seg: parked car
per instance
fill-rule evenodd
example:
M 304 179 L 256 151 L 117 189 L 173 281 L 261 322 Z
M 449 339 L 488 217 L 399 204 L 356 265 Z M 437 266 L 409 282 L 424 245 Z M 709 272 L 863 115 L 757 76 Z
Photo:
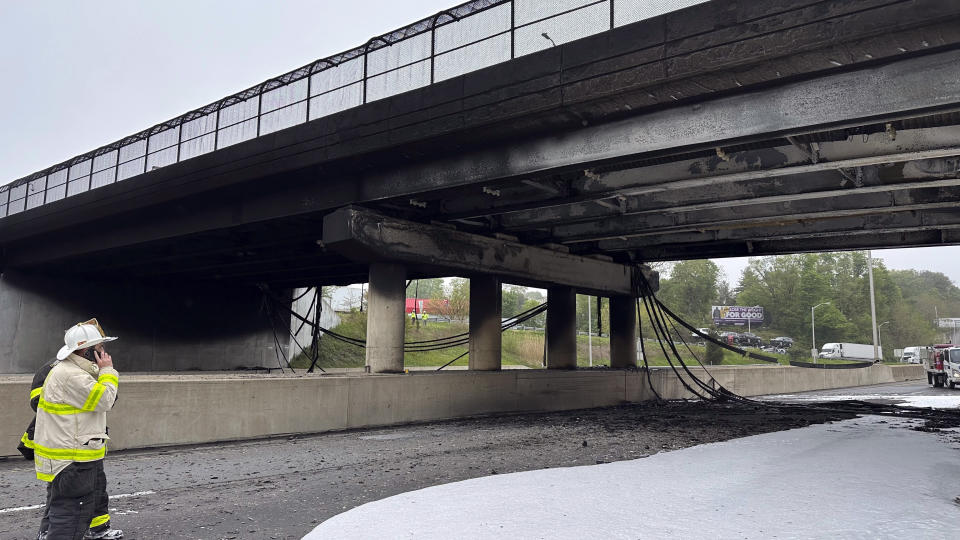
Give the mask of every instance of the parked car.
M 776 337 L 770 340 L 770 345 L 774 347 L 787 349 L 793 346 L 794 340 L 789 337 L 782 336 L 780 337 Z
M 750 332 L 746 332 L 739 335 L 739 344 L 743 346 L 761 347 L 763 345 L 762 340 L 759 336 Z
M 697 328 L 697 331 L 704 335 L 713 336 L 714 332 L 709 328 Z M 691 333 L 691 337 L 699 341 L 703 341 L 702 337 L 696 333 Z
M 726 331 L 719 334 L 720 339 L 730 345 L 735 345 L 739 343 L 738 338 L 739 340 L 739 333 Z

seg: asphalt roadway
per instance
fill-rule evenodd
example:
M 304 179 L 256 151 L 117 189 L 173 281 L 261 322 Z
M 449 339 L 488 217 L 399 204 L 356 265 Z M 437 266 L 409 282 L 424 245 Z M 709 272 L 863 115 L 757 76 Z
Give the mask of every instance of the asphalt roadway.
M 690 403 L 662 405 L 651 404 L 568 412 L 491 417 L 275 439 L 112 453 L 106 460 L 113 524 L 126 532 L 129 539 L 180 538 L 300 538 L 324 520 L 362 504 L 409 491 L 460 480 L 511 472 L 629 460 L 690 446 L 842 419 L 839 415 L 798 411 L 783 414 L 766 408 Z M 18 459 L 0 462 L 0 539 L 34 539 L 44 495 L 42 484 L 33 477 L 32 464 Z M 824 397 L 856 394 L 896 400 L 903 395 L 960 395 L 960 390 L 933 389 L 914 382 L 815 393 Z
M 899 383 L 828 390 L 791 394 L 767 396 L 767 399 L 791 402 L 803 402 L 815 400 L 830 400 L 853 399 L 884 404 L 924 406 L 936 406 L 941 405 L 955 408 L 960 405 L 960 388 L 953 390 L 946 388 L 936 388 L 921 381 L 909 381 Z

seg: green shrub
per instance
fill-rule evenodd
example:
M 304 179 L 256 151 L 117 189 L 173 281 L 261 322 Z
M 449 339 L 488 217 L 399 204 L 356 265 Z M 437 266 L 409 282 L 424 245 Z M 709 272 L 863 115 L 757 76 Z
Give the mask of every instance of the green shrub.
M 724 349 L 711 341 L 706 341 L 706 350 L 704 362 L 709 365 L 718 365 L 722 363 L 724 358 Z

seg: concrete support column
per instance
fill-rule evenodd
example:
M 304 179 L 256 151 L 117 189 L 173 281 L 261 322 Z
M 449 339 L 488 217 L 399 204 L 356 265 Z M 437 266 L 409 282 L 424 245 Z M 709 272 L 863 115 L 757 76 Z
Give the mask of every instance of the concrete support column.
M 468 364 L 470 370 L 501 370 L 501 284 L 499 279 L 493 276 L 470 277 L 469 329 L 470 333 Z
M 404 368 L 404 352 L 406 269 L 402 264 L 392 263 L 372 263 L 369 270 L 368 315 L 366 357 L 366 366 L 371 373 L 379 373 L 402 372 Z
M 576 347 L 576 295 L 573 287 L 557 287 L 548 288 L 547 330 L 547 369 L 575 369 L 577 364 Z
M 636 367 L 637 350 L 636 329 L 636 308 L 635 299 L 629 296 L 612 296 L 610 300 L 609 308 L 610 316 L 610 364 L 612 368 Z

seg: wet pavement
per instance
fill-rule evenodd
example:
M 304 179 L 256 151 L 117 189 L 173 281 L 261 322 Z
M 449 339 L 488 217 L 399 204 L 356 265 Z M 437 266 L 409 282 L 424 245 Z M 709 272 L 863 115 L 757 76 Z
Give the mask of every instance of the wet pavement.
M 764 396 L 764 400 L 780 401 L 792 403 L 800 403 L 821 401 L 861 400 L 875 403 L 916 407 L 932 407 L 940 409 L 952 409 L 960 407 L 960 388 L 952 390 L 946 387 L 936 388 L 921 381 L 909 381 L 900 383 L 878 385 L 800 393 Z
M 457 481 L 521 471 L 616 462 L 635 459 L 697 445 L 804 426 L 844 417 L 840 415 L 799 411 L 780 412 L 769 408 L 690 403 L 659 406 L 652 404 L 555 413 L 502 416 L 226 444 L 111 453 L 105 461 L 114 525 L 125 530 L 128 539 L 300 538 L 319 523 L 352 508 L 398 494 Z M 21 460 L 0 461 L 0 539 L 34 539 L 44 497 L 44 486 L 33 477 L 32 464 Z M 519 509 L 528 501 L 517 501 Z

